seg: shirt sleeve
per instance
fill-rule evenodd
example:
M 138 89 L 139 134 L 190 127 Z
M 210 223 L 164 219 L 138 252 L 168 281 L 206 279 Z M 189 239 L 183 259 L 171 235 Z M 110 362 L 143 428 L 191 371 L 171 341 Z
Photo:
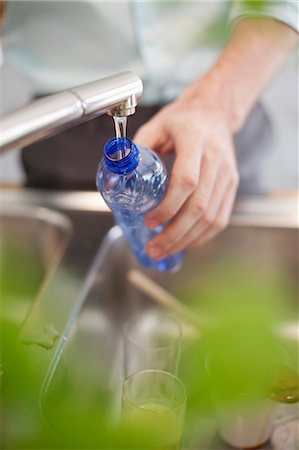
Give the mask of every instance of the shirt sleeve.
M 235 22 L 239 19 L 246 17 L 267 17 L 275 19 L 289 26 L 299 33 L 299 4 L 298 0 L 258 0 L 260 1 L 252 0 L 233 0 L 230 15 L 230 21 Z

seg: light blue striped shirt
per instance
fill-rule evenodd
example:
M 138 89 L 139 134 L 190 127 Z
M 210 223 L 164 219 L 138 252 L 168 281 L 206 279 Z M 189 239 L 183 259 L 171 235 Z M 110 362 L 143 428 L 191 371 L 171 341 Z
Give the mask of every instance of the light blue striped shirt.
M 281 1 L 264 1 L 264 8 L 259 11 L 254 10 L 248 1 L 240 0 L 231 2 L 223 0 L 209 1 L 115 1 L 106 2 L 85 0 L 79 1 L 29 1 L 15 2 L 11 0 L 8 4 L 4 42 L 5 54 L 31 82 L 36 93 L 41 94 L 49 93 L 64 89 L 124 70 L 132 70 L 138 73 L 144 81 L 145 87 L 143 103 L 150 104 L 165 102 L 177 96 L 185 86 L 202 76 L 215 61 L 225 42 L 228 22 L 237 20 L 241 17 L 258 15 L 272 17 L 285 23 L 298 31 L 298 2 L 285 0 Z

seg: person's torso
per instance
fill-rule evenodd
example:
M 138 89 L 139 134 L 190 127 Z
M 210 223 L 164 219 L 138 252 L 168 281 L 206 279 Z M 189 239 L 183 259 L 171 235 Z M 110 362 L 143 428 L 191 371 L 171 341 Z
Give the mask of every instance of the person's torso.
M 218 55 L 217 26 L 224 26 L 227 14 L 228 2 L 195 2 L 183 1 L 165 2 L 147 1 L 97 2 L 85 0 L 77 2 L 65 1 L 60 2 L 44 1 L 9 1 L 5 37 L 5 50 L 8 57 L 30 78 L 37 93 L 49 93 L 64 89 L 124 70 L 133 70 L 141 76 L 145 83 L 144 103 L 164 102 L 176 96 L 185 85 L 198 78 L 206 71 Z

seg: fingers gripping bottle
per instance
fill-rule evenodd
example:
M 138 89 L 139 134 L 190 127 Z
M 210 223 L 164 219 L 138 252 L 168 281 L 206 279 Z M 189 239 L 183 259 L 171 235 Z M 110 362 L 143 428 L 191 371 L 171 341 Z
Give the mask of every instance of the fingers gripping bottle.
M 97 176 L 97 186 L 105 201 L 113 212 L 115 220 L 122 230 L 135 256 L 140 264 L 148 268 L 155 268 L 162 271 L 174 271 L 180 268 L 185 252 L 179 252 L 161 260 L 154 260 L 146 253 L 146 244 L 153 236 L 164 230 L 162 225 L 151 231 L 145 226 L 144 219 L 145 214 L 159 205 L 166 193 L 168 182 L 165 166 L 154 152 L 143 146 L 137 145 L 127 138 L 113 138 L 105 144 L 103 158 L 99 164 Z

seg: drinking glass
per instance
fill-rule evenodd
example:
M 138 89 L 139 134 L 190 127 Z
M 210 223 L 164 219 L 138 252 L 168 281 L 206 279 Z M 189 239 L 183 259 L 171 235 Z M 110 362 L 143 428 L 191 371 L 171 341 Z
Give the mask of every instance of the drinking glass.
M 160 370 L 151 369 L 140 371 L 129 376 L 125 381 L 123 386 L 122 407 L 123 423 L 132 424 L 138 430 L 142 430 L 146 435 L 148 439 L 149 448 L 164 450 L 179 450 L 180 446 L 185 417 L 186 399 L 186 395 L 184 386 L 180 380 L 174 375 Z
M 293 420 L 298 417 L 298 413 L 285 414 L 282 418 L 277 417 L 279 409 L 279 403 L 292 403 L 298 400 L 297 396 L 289 395 L 299 392 L 294 388 L 298 387 L 298 376 L 295 371 L 286 366 L 279 366 L 275 369 L 273 374 L 274 380 L 273 385 L 268 385 L 264 382 L 251 387 L 251 390 L 244 391 L 238 390 L 234 384 L 234 398 L 223 397 L 223 385 L 220 392 L 214 389 L 214 375 L 218 380 L 215 386 L 219 385 L 219 373 L 214 373 L 212 355 L 210 352 L 205 361 L 205 366 L 207 374 L 209 378 L 213 404 L 220 438 L 226 443 L 234 448 L 247 449 L 254 449 L 262 447 L 270 438 L 275 427 L 288 421 Z M 271 391 L 276 387 L 277 392 Z M 231 362 L 227 360 L 228 366 Z M 283 354 L 284 350 L 280 349 Z M 242 367 L 240 363 L 240 371 Z
M 136 317 L 125 325 L 125 374 L 126 376 L 144 369 L 157 369 L 166 371 L 170 373 L 176 374 L 177 372 L 180 355 L 180 348 L 182 331 L 179 322 L 166 314 L 156 311 L 152 311 L 146 313 L 140 317 Z

